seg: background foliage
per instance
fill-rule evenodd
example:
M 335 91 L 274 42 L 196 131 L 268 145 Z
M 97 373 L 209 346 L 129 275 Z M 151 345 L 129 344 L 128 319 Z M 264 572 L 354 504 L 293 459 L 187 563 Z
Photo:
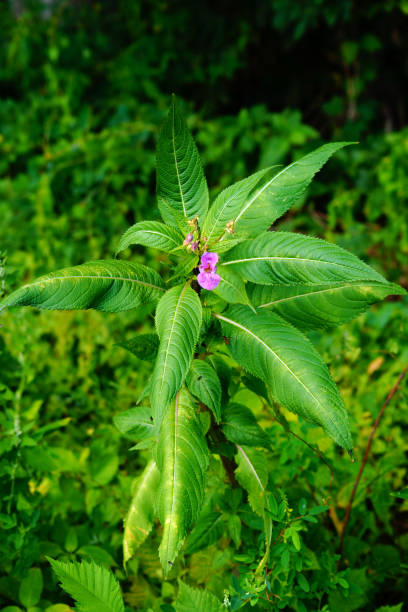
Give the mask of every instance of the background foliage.
M 304 200 L 281 220 L 278 227 L 318 235 L 352 250 L 393 281 L 408 285 L 408 146 L 407 103 L 402 94 L 408 71 L 407 46 L 408 3 L 404 0 L 381 2 L 269 0 L 254 4 L 235 2 L 233 17 L 227 1 L 192 4 L 180 1 L 2 2 L 0 11 L 3 36 L 0 43 L 0 293 L 52 269 L 112 256 L 118 238 L 129 224 L 154 215 L 155 140 L 173 90 L 185 101 L 185 110 L 199 147 L 213 195 L 227 185 L 269 164 L 287 163 L 329 139 L 359 140 L 359 145 L 340 152 L 317 177 Z M 134 442 L 115 427 L 114 416 L 135 406 L 151 367 L 114 344 L 150 328 L 140 310 L 111 316 L 97 312 L 45 313 L 16 310 L 3 317 L 0 339 L 0 487 L 1 491 L 0 594 L 1 609 L 64 612 L 71 600 L 62 594 L 45 558 L 94 560 L 114 570 L 130 609 L 172 611 L 178 587 L 174 576 L 164 583 L 157 556 L 158 541 L 148 540 L 124 571 L 122 564 L 122 521 L 128 509 L 137 476 L 146 463 L 143 451 L 128 451 Z M 291 429 L 321 450 L 329 467 L 306 445 L 286 432 L 254 394 L 242 392 L 235 374 L 236 400 L 255 409 L 271 440 L 268 456 L 269 488 L 275 491 L 273 548 L 268 577 L 272 603 L 262 601 L 264 586 L 253 581 L 262 532 L 239 488 L 230 497 L 208 485 L 208 505 L 222 515 L 223 527 L 209 548 L 187 542 L 187 554 L 174 572 L 194 586 L 204 586 L 237 609 L 251 596 L 255 609 L 354 611 L 396 606 L 404 601 L 407 572 L 407 502 L 396 494 L 406 486 L 408 383 L 403 384 L 387 410 L 360 486 L 345 539 L 344 564 L 337 572 L 338 533 L 358 466 L 342 456 L 319 431 L 289 416 Z M 352 323 L 329 333 L 310 335 L 338 382 L 351 418 L 356 458 L 360 460 L 377 412 L 408 358 L 407 298 L 386 302 Z M 133 259 L 160 268 L 161 255 L 134 248 Z M 331 509 L 316 515 L 316 523 L 303 518 L 323 504 Z

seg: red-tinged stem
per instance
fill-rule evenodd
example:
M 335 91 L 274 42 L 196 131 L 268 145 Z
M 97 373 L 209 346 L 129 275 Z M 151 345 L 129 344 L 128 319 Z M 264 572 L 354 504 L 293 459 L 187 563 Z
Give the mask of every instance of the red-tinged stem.
M 408 363 L 404 368 L 394 386 L 389 393 L 377 416 L 369 436 L 361 465 L 353 486 L 349 501 L 347 506 L 340 536 L 339 550 L 340 558 L 338 562 L 338 567 L 340 567 L 342 559 L 344 541 L 345 535 L 351 512 L 352 506 L 360 480 L 366 464 L 374 436 L 386 409 L 389 403 L 398 389 L 408 370 Z

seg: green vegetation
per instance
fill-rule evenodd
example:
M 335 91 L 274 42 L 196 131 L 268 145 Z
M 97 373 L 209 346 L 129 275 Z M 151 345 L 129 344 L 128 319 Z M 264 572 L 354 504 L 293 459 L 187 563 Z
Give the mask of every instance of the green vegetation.
M 406 597 L 407 567 L 407 380 L 402 379 L 377 429 L 347 525 L 341 560 L 339 548 L 345 513 L 373 423 L 408 361 L 407 296 L 392 296 L 354 319 L 360 310 L 397 290 L 378 278 L 407 287 L 408 270 L 407 155 L 406 101 L 402 96 L 405 73 L 407 9 L 406 2 L 366 3 L 299 2 L 236 3 L 233 21 L 225 3 L 192 11 L 190 3 L 122 2 L 59 3 L 47 13 L 39 2 L 3 3 L 0 9 L 3 37 L 0 47 L 0 133 L 0 296 L 5 297 L 53 269 L 75 268 L 86 261 L 106 260 L 127 272 L 156 278 L 167 269 L 168 255 L 153 249 L 149 232 L 160 217 L 155 194 L 155 148 L 173 90 L 177 95 L 200 152 L 213 203 L 225 188 L 258 171 L 260 181 L 269 180 L 262 170 L 279 164 L 280 170 L 331 140 L 360 142 L 338 150 L 300 198 L 277 221 L 269 238 L 306 233 L 343 247 L 371 266 L 371 278 L 356 278 L 354 287 L 337 286 L 350 317 L 317 295 L 300 265 L 294 272 L 309 294 L 293 289 L 291 300 L 303 300 L 299 309 L 284 304 L 279 284 L 256 285 L 261 266 L 247 263 L 241 270 L 252 308 L 274 303 L 273 315 L 299 325 L 324 360 L 340 390 L 348 414 L 356 463 L 328 438 L 323 429 L 286 410 L 282 396 L 278 413 L 262 381 L 242 371 L 230 357 L 229 349 L 238 357 L 237 339 L 204 361 L 196 360 L 186 379 L 189 390 L 215 414 L 221 405 L 224 463 L 218 460 L 219 440 L 213 441 L 202 510 L 165 580 L 157 553 L 163 533 L 151 509 L 160 477 L 150 459 L 153 438 L 148 382 L 158 348 L 153 319 L 154 307 L 143 293 L 139 308 L 113 315 L 94 311 L 57 313 L 18 308 L 0 314 L 0 528 L 0 603 L 3 610 L 67 612 L 77 599 L 79 609 L 123 610 L 118 581 L 126 610 L 257 609 L 348 611 L 401 610 Z M 242 303 L 245 292 L 226 272 L 228 291 L 215 299 Z M 245 241 L 220 255 L 220 263 L 231 261 L 230 253 L 251 253 Z M 203 186 L 190 211 L 201 211 L 207 196 Z M 235 317 L 250 317 L 250 306 L 234 305 Z M 166 223 L 174 224 L 174 211 L 159 206 Z M 260 567 L 268 536 L 271 542 L 269 561 Z M 246 457 L 256 468 L 258 480 L 249 479 Z M 314 328 L 348 320 L 345 325 L 318 331 Z M 101 300 L 101 309 L 114 311 L 114 301 Z M 202 426 L 209 427 L 209 412 L 201 412 Z M 171 242 L 179 230 L 170 228 L 166 239 Z M 159 517 L 165 515 L 165 498 L 160 499 Z M 237 445 L 244 451 L 231 454 L 229 445 Z M 217 371 L 222 390 L 211 373 Z M 159 181 L 159 196 L 167 186 Z M 179 268 L 180 278 L 191 271 Z

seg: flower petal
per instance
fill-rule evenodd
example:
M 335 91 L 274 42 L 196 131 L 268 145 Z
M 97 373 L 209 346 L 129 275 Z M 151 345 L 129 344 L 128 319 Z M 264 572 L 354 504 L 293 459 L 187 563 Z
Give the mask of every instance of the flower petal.
M 197 280 L 200 286 L 208 290 L 212 290 L 216 288 L 220 282 L 221 278 L 218 274 L 212 272 L 210 273 L 200 272 L 197 277 Z
M 201 265 L 205 267 L 210 267 L 211 271 L 214 271 L 218 262 L 219 258 L 218 254 L 213 252 L 204 252 L 201 258 Z

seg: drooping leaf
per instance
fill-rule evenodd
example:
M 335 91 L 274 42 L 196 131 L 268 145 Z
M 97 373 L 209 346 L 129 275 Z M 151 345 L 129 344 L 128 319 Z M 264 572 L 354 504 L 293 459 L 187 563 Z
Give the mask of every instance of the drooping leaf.
M 204 223 L 202 230 L 203 234 L 208 240 L 210 244 L 218 239 L 225 234 L 227 223 L 236 219 L 250 193 L 254 190 L 256 186 L 271 168 L 267 168 L 257 172 L 246 178 L 224 189 L 217 197 L 210 209 Z
M 151 363 L 155 358 L 157 354 L 159 345 L 159 339 L 156 333 L 148 333 L 146 334 L 140 334 L 129 340 L 117 343 L 117 345 L 129 351 L 140 359 Z
M 185 220 L 192 219 L 197 216 L 202 223 L 208 210 L 208 190 L 197 148 L 184 119 L 180 112 L 173 95 L 172 104 L 167 118 L 160 132 L 157 149 L 157 190 L 160 212 L 165 222 L 170 225 L 177 226 L 177 218 L 181 214 Z M 166 205 L 162 207 L 162 200 Z
M 186 381 L 189 391 L 212 411 L 217 423 L 221 421 L 221 384 L 216 372 L 210 364 L 198 359 L 193 359 Z
M 243 405 L 236 403 L 230 403 L 223 409 L 222 418 L 222 429 L 227 439 L 237 444 L 249 446 L 256 446 L 270 448 L 270 441 L 268 436 L 260 426 L 250 409 Z
M 118 582 L 112 572 L 92 562 L 62 562 L 47 558 L 61 583 L 63 589 L 72 597 L 76 600 L 76 609 L 80 612 L 124 612 L 124 605 Z
M 159 425 L 167 407 L 181 387 L 189 370 L 199 335 L 202 318 L 202 309 L 199 297 L 191 288 L 189 283 L 171 288 L 160 300 L 156 312 L 156 326 L 160 340 L 159 349 L 152 377 L 150 396 L 154 421 Z
M 248 500 L 251 507 L 259 516 L 264 517 L 267 500 L 268 468 L 267 461 L 265 453 L 236 444 L 237 452 L 235 456 L 238 467 L 235 471 L 235 475 L 239 483 L 248 493 Z
M 185 549 L 185 554 L 191 554 L 209 546 L 213 544 L 219 540 L 223 534 L 224 529 L 223 514 L 219 512 L 209 512 L 199 517 L 199 518 L 187 541 Z
M 63 269 L 41 277 L 17 290 L 6 298 L 0 305 L 0 311 L 7 307 L 16 306 L 34 306 L 41 309 L 62 310 L 87 309 L 91 308 L 107 312 L 116 312 L 128 310 L 140 305 L 156 301 L 165 291 L 162 279 L 155 271 L 141 264 L 111 260 L 90 262 L 76 267 Z
M 248 500 L 253 511 L 263 518 L 266 549 L 264 560 L 265 563 L 268 559 L 272 535 L 272 520 L 268 511 L 269 505 L 267 493 L 268 477 L 268 468 L 266 456 L 264 452 L 246 447 L 236 444 L 237 452 L 235 456 L 237 467 L 235 473 L 238 483 L 248 492 Z
M 216 597 L 208 591 L 191 587 L 180 581 L 179 582 L 179 592 L 176 603 L 176 612 L 224 612 L 225 609 Z
M 405 290 L 397 285 L 390 283 L 380 283 L 368 280 L 345 282 L 336 282 L 319 285 L 301 284 L 287 286 L 283 285 L 264 285 L 254 284 L 249 286 L 249 292 L 252 303 L 261 309 L 270 309 L 301 329 L 323 328 L 338 325 L 349 321 L 363 312 L 372 304 L 390 295 L 404 294 Z
M 277 285 L 304 284 L 320 285 L 328 283 L 360 281 L 364 280 L 387 284 L 386 280 L 378 273 L 351 253 L 335 245 L 320 239 L 299 234 L 284 232 L 266 232 L 255 239 L 243 242 L 226 254 L 225 261 L 219 266 L 220 272 L 225 267 L 231 267 L 252 283 Z
M 122 236 L 116 250 L 116 255 L 131 245 L 142 245 L 148 247 L 152 247 L 165 252 L 169 252 L 181 245 L 183 241 L 183 235 L 175 228 L 156 221 L 142 221 L 130 227 Z
M 203 501 L 206 476 L 209 460 L 208 449 L 201 425 L 192 403 L 191 397 L 186 390 L 182 389 L 177 395 L 164 416 L 160 432 L 157 450 L 157 463 L 160 473 L 160 483 L 157 499 L 158 516 L 163 527 L 163 534 L 159 552 L 162 565 L 166 576 L 170 569 L 189 531 L 199 515 Z
M 296 202 L 303 194 L 314 176 L 334 153 L 345 146 L 354 143 L 338 142 L 324 145 L 279 171 L 270 179 L 265 182 L 248 197 L 234 217 L 236 231 L 245 232 L 250 236 L 255 236 L 266 230 Z
M 137 481 L 135 494 L 133 498 L 124 525 L 123 552 L 124 566 L 135 553 L 148 536 L 152 528 L 154 520 L 154 508 L 155 500 L 160 478 L 160 474 L 154 461 L 150 461 Z
M 132 439 L 143 440 L 152 437 L 156 432 L 156 428 L 153 420 L 151 407 L 147 406 L 140 406 L 137 408 L 130 409 L 116 415 L 113 419 L 116 427 L 121 433 Z
M 251 306 L 251 304 L 247 294 L 245 284 L 241 277 L 237 273 L 225 266 L 220 269 L 220 274 L 221 280 L 217 287 L 214 289 L 214 293 L 229 303 L 239 303 Z
M 346 410 L 337 388 L 327 368 L 321 358 L 308 339 L 298 330 L 275 313 L 258 311 L 255 315 L 248 307 L 236 305 L 229 308 L 226 314 L 214 315 L 221 321 L 224 335 L 228 337 L 229 343 L 228 347 L 236 361 L 252 374 L 260 378 L 270 386 L 272 395 L 277 402 L 311 422 L 321 425 L 327 434 L 340 445 L 349 450 L 352 446 Z

